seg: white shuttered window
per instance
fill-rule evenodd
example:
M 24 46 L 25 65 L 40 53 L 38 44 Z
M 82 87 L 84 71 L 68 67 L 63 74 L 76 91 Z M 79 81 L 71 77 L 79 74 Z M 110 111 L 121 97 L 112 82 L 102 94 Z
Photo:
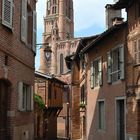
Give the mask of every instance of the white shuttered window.
M 102 81 L 102 60 L 100 56 L 99 58 L 95 59 L 91 64 L 91 88 L 98 87 L 96 86 L 101 86 L 103 82 Z
M 22 4 L 21 17 L 21 39 L 26 45 L 27 41 L 27 0 L 22 0 Z
M 21 111 L 28 111 L 33 110 L 33 88 L 31 86 L 24 83 L 20 81 L 19 83 L 18 81 L 18 109 Z
M 2 24 L 6 26 L 11 29 L 12 29 L 13 23 L 13 0 L 3 0 L 2 3 L 3 1 L 2 6 Z
M 120 80 L 124 79 L 124 47 L 122 44 L 121 46 L 113 49 L 109 52 L 108 52 L 107 56 L 108 54 L 108 70 L 107 68 L 108 76 L 108 83 L 114 82 L 120 79 L 122 79 Z

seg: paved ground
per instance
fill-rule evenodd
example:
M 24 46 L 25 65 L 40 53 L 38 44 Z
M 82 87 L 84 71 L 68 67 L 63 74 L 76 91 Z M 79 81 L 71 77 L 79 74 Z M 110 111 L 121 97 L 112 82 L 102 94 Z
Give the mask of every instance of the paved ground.
M 58 138 L 55 140 L 69 140 L 71 139 L 65 138 Z M 34 139 L 37 140 L 46 140 L 44 139 Z

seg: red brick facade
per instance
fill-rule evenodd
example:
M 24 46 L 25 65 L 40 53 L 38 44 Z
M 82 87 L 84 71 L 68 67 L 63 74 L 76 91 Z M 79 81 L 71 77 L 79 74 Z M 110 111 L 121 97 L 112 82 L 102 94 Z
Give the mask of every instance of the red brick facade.
M 0 84 L 0 89 L 1 97 L 3 92 L 5 92 L 6 96 L 8 97 L 6 101 L 6 103 L 8 106 L 6 110 L 6 115 L 7 121 L 5 128 L 4 127 L 5 135 L 1 128 L 3 128 L 2 124 L 0 124 L 0 139 L 13 140 L 19 140 L 21 139 L 26 140 L 24 139 L 33 140 L 34 138 L 34 115 L 32 109 L 30 110 L 32 111 L 19 111 L 18 107 L 19 101 L 18 83 L 21 81 L 25 83 L 30 86 L 30 87 L 34 85 L 34 58 L 35 54 L 32 47 L 22 42 L 20 37 L 21 35 L 21 1 L 16 0 L 12 1 L 13 0 L 9 1 L 13 4 L 13 11 L 12 15 L 13 19 L 12 24 L 12 28 L 7 27 L 3 24 L 3 20 L 2 13 L 3 9 L 2 4 L 7 1 L 1 0 L 0 3 L 0 80 L 1 86 Z M 36 1 L 34 0 L 29 3 L 28 1 L 29 8 L 30 6 L 33 12 L 36 8 Z M 8 92 L 3 91 L 3 83 L 7 83 L 6 84 L 10 83 L 9 87 Z M 0 100 L 1 103 L 3 101 L 1 100 Z

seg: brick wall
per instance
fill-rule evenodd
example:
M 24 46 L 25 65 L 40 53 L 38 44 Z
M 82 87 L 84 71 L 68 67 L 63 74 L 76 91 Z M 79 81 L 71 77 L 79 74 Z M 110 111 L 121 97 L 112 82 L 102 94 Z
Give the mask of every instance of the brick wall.
M 23 140 L 24 140 L 25 136 L 23 135 L 28 135 L 29 139 L 32 140 L 34 139 L 33 131 L 34 123 L 34 116 L 33 111 L 26 112 L 22 112 L 18 111 L 18 89 L 17 85 L 19 81 L 22 81 L 30 85 L 34 85 L 34 54 L 31 48 L 30 48 L 23 43 L 21 42 L 20 35 L 20 23 L 21 17 L 20 19 L 21 11 L 20 13 L 21 9 L 20 10 L 21 5 L 21 1 L 15 0 L 14 1 L 14 5 L 13 24 L 13 30 L 8 29 L 8 28 L 3 25 L 2 24 L 2 19 L 1 21 L 2 15 L 2 1 L 0 1 L 0 53 L 0 79 L 4 79 L 10 82 L 11 83 L 11 87 L 9 99 L 7 99 L 8 104 L 8 108 L 7 112 L 8 116 L 7 121 L 8 130 L 7 131 L 8 139 L 13 140 L 19 140 L 22 136 Z M 35 1 L 31 1 L 31 5 L 32 9 L 35 9 Z M 5 65 L 5 55 L 8 58 L 7 65 Z

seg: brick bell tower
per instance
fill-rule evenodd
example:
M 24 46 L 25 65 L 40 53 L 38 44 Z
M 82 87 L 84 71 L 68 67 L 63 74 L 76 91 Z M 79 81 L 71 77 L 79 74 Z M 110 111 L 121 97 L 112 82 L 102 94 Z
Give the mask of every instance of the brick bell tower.
M 44 17 L 44 26 L 43 41 L 42 39 L 44 45 L 40 50 L 40 66 L 39 71 L 43 73 L 58 74 L 60 74 L 58 70 L 58 67 L 62 62 L 60 62 L 60 58 L 59 58 L 57 49 L 58 45 L 68 39 L 68 37 L 73 38 L 74 34 L 74 30 L 73 13 L 73 0 L 47 0 L 46 7 L 46 17 Z M 52 52 L 50 58 L 48 59 L 46 59 L 44 51 L 47 43 Z M 67 47 L 65 44 L 65 46 L 61 53 L 67 55 L 65 49 L 67 50 L 69 48 L 65 48 Z M 65 62 L 63 59 L 63 64 Z M 63 58 L 64 60 L 64 57 Z

